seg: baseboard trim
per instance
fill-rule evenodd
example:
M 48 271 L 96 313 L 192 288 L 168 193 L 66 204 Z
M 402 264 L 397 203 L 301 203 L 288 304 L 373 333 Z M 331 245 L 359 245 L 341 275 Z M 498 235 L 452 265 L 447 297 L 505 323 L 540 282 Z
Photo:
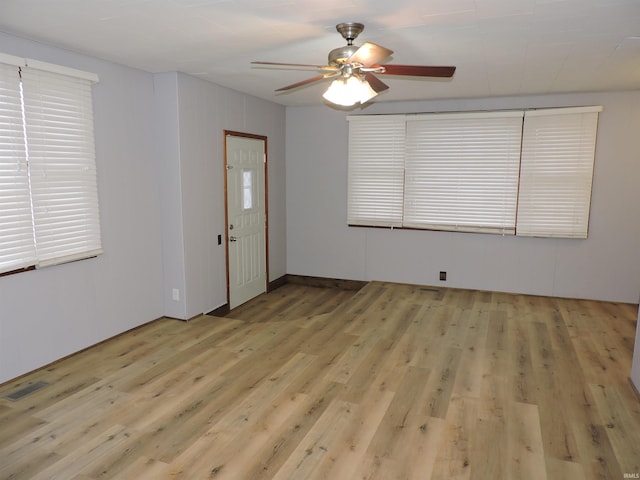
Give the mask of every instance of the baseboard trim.
M 229 304 L 227 303 L 205 314 L 208 316 L 212 316 L 223 317 L 227 315 L 230 311 Z
M 639 401 L 640 401 L 640 392 L 631 378 L 629 377 L 628 379 L 632 389 L 636 395 Z
M 288 275 L 284 275 L 270 282 L 269 283 L 267 287 L 267 293 L 272 291 L 285 285 L 290 282 L 288 280 Z
M 368 282 L 364 281 L 350 280 L 308 276 L 287 274 L 287 282 L 289 283 L 313 287 L 328 288 L 336 288 L 344 290 L 348 290 L 357 291 L 364 287 Z

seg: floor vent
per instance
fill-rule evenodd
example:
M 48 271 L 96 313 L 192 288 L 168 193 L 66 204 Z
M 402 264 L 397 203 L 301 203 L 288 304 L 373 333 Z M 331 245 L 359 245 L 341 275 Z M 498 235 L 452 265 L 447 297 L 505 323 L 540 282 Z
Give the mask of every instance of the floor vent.
M 45 387 L 49 385 L 49 383 L 42 381 L 38 381 L 19 390 L 5 396 L 8 399 L 12 401 L 16 401 L 28 395 Z
M 434 288 L 424 287 L 420 287 L 420 290 L 423 291 L 440 292 L 440 289 Z

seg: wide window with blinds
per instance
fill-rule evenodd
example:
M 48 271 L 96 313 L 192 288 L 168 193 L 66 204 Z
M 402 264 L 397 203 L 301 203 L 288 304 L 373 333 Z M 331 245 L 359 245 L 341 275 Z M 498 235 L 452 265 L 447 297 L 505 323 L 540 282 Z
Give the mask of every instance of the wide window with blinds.
M 102 252 L 100 231 L 94 142 L 91 85 L 98 80 L 95 75 L 9 56 L 0 55 L 0 274 L 32 267 L 41 267 L 96 256 Z
M 407 227 L 511 234 L 515 233 L 516 196 L 518 184 L 519 157 L 522 126 L 522 112 L 499 112 L 493 113 L 443 114 L 415 117 L 407 119 L 404 210 L 403 225 Z
M 586 238 L 589 212 L 597 120 L 601 106 L 523 111 L 473 112 L 401 115 L 349 116 L 349 133 L 348 225 L 360 225 L 550 237 Z

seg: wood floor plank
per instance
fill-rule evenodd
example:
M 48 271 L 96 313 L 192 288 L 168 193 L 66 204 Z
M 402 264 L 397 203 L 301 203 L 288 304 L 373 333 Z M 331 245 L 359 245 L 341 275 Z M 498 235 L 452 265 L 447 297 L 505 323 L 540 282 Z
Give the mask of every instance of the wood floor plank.
M 461 358 L 452 392 L 452 396 L 464 396 L 477 399 L 479 398 L 483 380 L 483 374 L 485 370 L 486 343 L 489 324 L 487 312 L 469 312 L 465 314 L 465 320 L 466 326 L 465 331 L 461 333 L 462 338 L 460 343 L 462 351 Z
M 510 382 L 512 395 L 516 402 L 530 403 L 534 404 L 536 400 L 536 388 L 533 382 L 533 369 L 532 371 L 529 337 L 526 332 L 529 321 L 521 319 L 523 315 L 512 315 L 507 317 L 508 327 L 508 357 L 509 373 L 508 378 Z
M 121 425 L 114 425 L 98 435 L 88 439 L 81 447 L 76 449 L 61 457 L 59 461 L 40 471 L 32 477 L 32 480 L 42 480 L 54 478 L 71 478 L 82 472 L 86 468 L 90 467 L 93 462 L 100 459 L 101 456 L 113 449 L 116 449 L 121 444 L 127 440 L 128 436 L 126 428 Z
M 512 401 L 508 387 L 509 383 L 504 375 L 494 375 L 490 370 L 486 370 L 484 374 L 480 392 L 478 411 L 478 419 L 483 420 L 494 420 L 506 425 L 508 420 L 507 416 L 509 404 Z
M 615 387 L 603 385 L 591 385 L 591 391 L 601 416 L 604 427 L 621 469 L 625 473 L 640 472 L 640 457 L 636 448 L 640 443 L 640 430 L 634 427 L 634 415 L 625 408 L 625 403 Z
M 406 438 L 406 445 L 411 445 L 413 448 L 399 448 L 394 451 L 392 455 L 393 463 L 395 467 L 394 472 L 390 472 L 390 476 L 380 477 L 381 479 L 390 477 L 405 478 L 408 480 L 420 480 L 426 478 L 432 478 L 432 474 L 438 453 L 438 448 L 442 443 L 447 423 L 445 420 L 431 417 L 426 417 L 417 429 L 410 429 Z
M 160 478 L 164 478 L 168 475 L 169 469 L 169 465 L 150 458 L 140 457 L 134 461 L 129 467 L 118 474 L 111 477 L 114 480 L 128 480 L 132 479 L 141 480 L 155 480 Z
M 579 463 L 564 461 L 553 458 L 547 458 L 547 479 L 565 479 L 576 478 L 580 479 L 587 478 L 583 466 Z
M 507 468 L 509 478 L 525 480 L 546 480 L 546 464 L 544 454 L 544 448 L 542 440 L 540 420 L 537 405 L 514 402 L 511 406 L 509 413 L 507 448 L 508 461 Z
M 360 337 L 357 343 L 354 343 L 348 347 L 344 353 L 327 373 L 325 378 L 329 381 L 346 384 L 350 381 L 354 373 L 370 352 L 379 342 L 377 336 L 372 335 L 370 336 Z
M 434 478 L 445 478 L 461 480 L 471 478 L 471 472 L 473 467 L 471 463 L 473 445 L 472 441 L 477 415 L 477 400 L 463 397 L 458 397 L 451 400 L 446 419 L 446 427 L 441 440 L 437 455 L 435 459 L 432 476 Z
M 458 348 L 448 348 L 442 350 L 442 356 L 431 368 L 432 373 L 429 378 L 426 387 L 427 392 L 426 405 L 426 414 L 431 417 L 442 418 L 446 417 L 456 378 L 459 366 L 462 356 L 462 350 Z
M 352 421 L 348 424 L 343 432 L 341 443 L 336 452 L 326 457 L 316 470 L 314 478 L 330 480 L 338 478 L 356 478 L 356 471 L 363 462 L 366 457 L 367 450 L 395 394 L 391 391 L 378 389 L 374 386 L 370 390 L 368 394 L 363 396 L 363 400 Z
M 348 390 L 344 398 L 349 401 L 355 403 L 359 403 L 365 400 L 372 390 L 385 391 L 397 391 L 404 368 L 400 366 L 399 356 L 401 352 L 392 351 L 393 343 L 387 339 L 377 341 L 366 357 L 362 361 L 351 377 L 347 384 Z
M 325 384 L 319 382 L 305 397 L 305 402 L 297 414 L 291 417 L 291 421 L 284 430 L 280 432 L 266 444 L 262 455 L 259 460 L 259 464 L 249 471 L 245 478 L 260 480 L 272 479 L 300 445 L 304 438 L 317 422 L 327 409 L 344 391 L 344 386 L 336 383 Z
M 53 465 L 61 461 L 62 457 L 54 452 L 45 450 L 37 450 L 29 455 L 17 459 L 12 459 L 8 460 L 4 458 L 2 463 L 0 463 L 0 478 L 15 480 L 30 480 L 36 475 Z
M 328 456 L 337 456 L 341 447 L 340 442 L 336 441 L 342 434 L 346 426 L 357 413 L 359 406 L 351 403 L 335 399 L 327 408 L 283 465 L 272 478 L 276 480 L 295 480 L 303 478 L 310 479 L 318 475 L 317 468 Z
M 407 456 L 413 457 L 418 456 L 426 460 L 421 454 L 427 445 L 435 446 L 438 440 L 442 425 L 427 414 L 425 406 L 428 394 L 426 386 L 431 374 L 429 370 L 413 367 L 409 367 L 405 373 L 387 410 L 369 446 L 365 460 L 356 472 L 355 478 L 387 478 L 389 465 L 401 465 Z M 411 465 L 411 471 L 425 473 L 431 466 L 429 460 L 426 465 L 422 463 Z M 407 445 L 420 445 L 419 449 L 407 451 Z
M 445 480 L 563 480 L 569 478 L 614 480 L 640 471 L 640 403 L 628 380 L 637 318 L 637 305 L 430 287 L 371 281 L 358 290 L 288 284 L 244 304 L 224 317 L 200 316 L 185 322 L 165 318 L 152 322 L 0 387 L 0 479 L 62 478 L 71 480 L 148 479 Z M 13 401 L 5 396 L 42 380 L 50 385 Z
M 15 445 L 15 437 L 28 437 L 31 432 L 38 431 L 44 425 L 48 423 L 44 420 L 24 413 L 23 411 L 12 409 L 6 406 L 0 405 L 0 412 L 4 413 L 0 416 L 0 431 L 2 431 L 2 435 L 0 435 L 0 453 L 5 447 Z
M 528 332 L 532 347 L 531 351 L 534 380 L 539 392 L 537 402 L 542 430 L 542 438 L 546 457 L 572 462 L 579 456 L 573 432 L 571 428 L 565 410 L 568 406 L 558 400 L 562 394 L 562 379 L 556 374 L 561 366 L 555 357 L 562 353 L 553 351 L 547 325 L 540 320 L 529 323 Z
M 508 442 L 507 423 L 505 419 L 499 418 L 484 418 L 478 417 L 472 431 L 472 447 L 470 450 L 470 461 L 471 465 L 470 478 L 474 480 L 497 479 L 506 479 L 511 478 L 508 466 L 508 458 L 505 452 L 507 452 Z M 479 405 L 483 402 L 479 401 Z
M 229 423 L 239 411 L 231 412 L 190 445 L 181 455 L 171 462 L 171 477 L 188 479 L 196 478 L 204 472 L 215 473 L 215 478 L 249 478 L 247 472 L 257 467 L 265 445 L 273 441 L 286 430 L 288 419 L 303 407 L 307 399 L 305 395 L 281 394 L 274 398 L 268 409 L 255 419 L 241 419 L 244 425 Z

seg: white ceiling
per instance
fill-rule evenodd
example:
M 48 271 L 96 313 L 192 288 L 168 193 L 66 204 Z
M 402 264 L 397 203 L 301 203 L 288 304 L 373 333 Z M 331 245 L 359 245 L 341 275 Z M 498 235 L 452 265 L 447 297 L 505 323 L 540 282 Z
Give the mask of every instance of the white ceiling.
M 326 64 L 327 52 L 346 43 L 335 29 L 337 23 L 350 21 L 364 23 L 366 28 L 354 44 L 371 41 L 396 52 L 386 63 L 458 66 L 451 80 L 384 76 L 383 80 L 392 88 L 376 97 L 375 101 L 497 96 L 563 92 L 640 89 L 640 0 L 95 0 L 0 0 L 0 30 L 10 33 L 151 72 L 178 71 L 285 105 L 321 104 L 328 81 L 277 94 L 273 90 L 318 74 L 315 70 L 267 68 L 249 65 L 252 60 L 299 63 Z

